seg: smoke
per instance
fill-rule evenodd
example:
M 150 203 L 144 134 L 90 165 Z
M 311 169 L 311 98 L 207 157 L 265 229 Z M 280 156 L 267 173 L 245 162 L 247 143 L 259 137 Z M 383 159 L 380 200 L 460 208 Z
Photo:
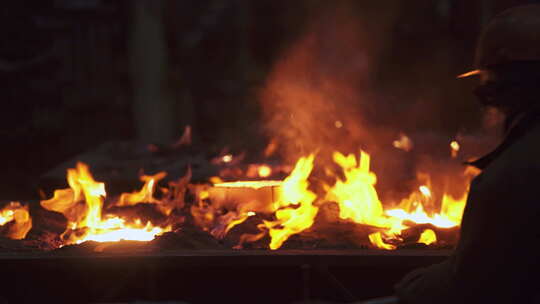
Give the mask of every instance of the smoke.
M 376 115 L 376 98 L 371 92 L 371 83 L 376 70 L 377 55 L 381 47 L 380 31 L 392 22 L 391 14 L 377 23 L 379 29 L 374 29 L 374 22 L 367 27 L 357 10 L 351 9 L 345 1 L 343 5 L 318 16 L 311 24 L 303 37 L 287 50 L 276 64 L 267 81 L 267 85 L 261 97 L 267 133 L 280 144 L 282 153 L 285 158 L 292 161 L 303 155 L 317 151 L 323 157 L 332 151 L 357 152 L 359 148 L 373 148 L 382 140 L 381 135 L 386 138 L 387 143 L 392 141 L 388 134 L 369 126 L 370 117 Z
M 433 43 L 434 48 L 413 57 L 416 45 L 405 51 L 409 54 L 388 64 L 389 57 L 402 51 L 392 49 L 400 44 L 391 40 L 400 7 L 399 2 L 385 1 L 379 5 L 371 2 L 340 1 L 341 5 L 332 9 L 327 8 L 312 21 L 301 38 L 281 55 L 269 76 L 261 97 L 266 133 L 280 145 L 280 152 L 287 162 L 293 163 L 300 157 L 314 152 L 318 153 L 318 161 L 328 163 L 333 151 L 357 154 L 360 148 L 372 154 L 372 167 L 379 177 L 378 188 L 385 196 L 396 197 L 419 185 L 417 173 L 422 172 L 433 175 L 433 183 L 440 189 L 451 190 L 455 184 L 456 193 L 463 192 L 467 184 L 462 175 L 463 168 L 460 159 L 451 159 L 449 143 L 458 135 L 459 124 L 466 118 L 472 126 L 479 121 L 474 103 L 466 98 L 463 89 L 458 90 L 455 77 L 458 73 L 455 66 L 454 51 L 459 45 L 449 49 L 450 42 L 441 38 Z M 404 130 L 414 143 L 414 150 L 408 153 L 394 148 L 392 144 Z M 464 143 L 462 151 L 476 153 L 486 144 L 461 134 Z M 381 86 L 381 73 L 386 68 L 392 72 L 386 74 L 385 85 Z M 406 64 L 400 65 L 404 58 L 415 58 Z M 359 9 L 358 5 L 363 5 L 370 10 Z

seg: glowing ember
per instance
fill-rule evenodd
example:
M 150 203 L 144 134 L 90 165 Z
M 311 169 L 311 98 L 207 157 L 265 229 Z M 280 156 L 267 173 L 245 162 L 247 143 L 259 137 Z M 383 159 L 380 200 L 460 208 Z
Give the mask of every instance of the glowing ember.
M 272 174 L 272 170 L 269 166 L 263 165 L 259 167 L 258 172 L 259 177 L 265 178 L 266 177 L 270 176 Z
M 452 141 L 450 144 L 451 150 L 451 154 L 452 158 L 456 158 L 460 149 L 460 146 L 458 142 L 456 141 Z
M 232 162 L 233 158 L 233 156 L 229 154 L 226 155 L 225 154 L 222 158 L 222 160 L 224 163 L 228 163 Z
M 13 239 L 24 239 L 32 226 L 32 221 L 28 210 L 28 206 L 23 206 L 18 202 L 12 202 L 0 210 L 0 226 L 3 226 L 9 223 L 14 222 L 7 232 L 6 237 Z
M 334 124 L 337 129 L 338 127 L 338 129 L 343 127 L 343 123 L 342 122 L 338 120 L 337 122 L 336 120 Z
M 413 144 L 412 140 L 409 137 L 402 133 L 401 135 L 400 133 L 400 137 L 398 140 L 394 140 L 393 142 L 393 146 L 398 149 L 408 152 L 412 150 L 414 145 Z

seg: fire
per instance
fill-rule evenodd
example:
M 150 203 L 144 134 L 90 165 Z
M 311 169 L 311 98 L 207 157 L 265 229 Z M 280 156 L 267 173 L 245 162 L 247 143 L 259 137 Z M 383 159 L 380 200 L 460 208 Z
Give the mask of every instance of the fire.
M 6 234 L 7 237 L 13 239 L 24 239 L 32 227 L 32 221 L 28 210 L 28 206 L 24 206 L 17 202 L 12 202 L 0 210 L 0 227 L 8 224 L 13 223 L 9 228 Z
M 309 189 L 310 185 L 308 179 L 313 169 L 314 155 L 300 158 L 291 174 L 284 181 L 244 181 L 216 184 L 215 187 L 238 187 L 260 189 L 267 187 L 276 187 L 278 194 L 273 204 L 274 215 L 276 220 L 264 222 L 263 230 L 267 230 L 271 240 L 269 247 L 273 250 L 280 248 L 289 237 L 307 230 L 313 225 L 321 203 L 328 202 L 337 202 L 339 209 L 339 215 L 340 219 L 363 225 L 368 225 L 380 231 L 368 234 L 368 239 L 374 247 L 387 250 L 397 249 L 397 244 L 403 241 L 401 232 L 415 225 L 431 225 L 442 229 L 459 227 L 466 199 L 466 192 L 461 198 L 456 199 L 446 194 L 442 195 L 441 207 L 439 213 L 429 213 L 425 211 L 424 206 L 433 206 L 434 195 L 428 178 L 421 174 L 418 178 L 425 179 L 427 183 L 418 187 L 410 196 L 399 204 L 398 208 L 386 210 L 378 195 L 375 187 L 377 180 L 376 174 L 370 170 L 370 155 L 362 150 L 358 159 L 353 155 L 344 155 L 338 152 L 334 153 L 333 158 L 343 171 L 343 178 L 337 176 L 334 186 L 325 186 L 326 196 L 319 197 Z M 437 243 L 437 236 L 435 231 L 431 229 L 424 229 L 422 233 L 418 235 L 417 242 L 429 245 Z M 248 218 L 249 214 L 234 212 L 221 217 L 229 227 L 242 222 Z M 243 235 L 241 243 L 247 240 L 259 240 L 265 233 L 253 235 Z
M 275 204 L 276 209 L 278 209 L 275 213 L 276 221 L 264 221 L 265 226 L 269 229 L 269 234 L 271 238 L 270 249 L 278 249 L 291 235 L 299 233 L 311 227 L 318 212 L 318 207 L 314 206 L 313 204 L 317 197 L 315 193 L 309 190 L 309 185 L 308 178 L 313 169 L 314 155 L 300 158 L 290 176 L 286 178 L 280 188 L 280 196 L 278 200 Z
M 430 245 L 436 242 L 437 241 L 436 234 L 433 230 L 429 229 L 425 229 L 427 230 L 424 230 L 420 237 L 420 238 L 418 241 L 418 243 L 422 243 L 428 245 Z
M 383 249 L 395 249 L 393 245 L 385 243 L 383 238 L 399 240 L 402 230 L 409 227 L 404 223 L 429 224 L 441 228 L 450 228 L 459 226 L 465 205 L 466 195 L 457 200 L 445 194 L 442 200 L 440 213 L 429 216 L 424 210 L 424 203 L 432 201 L 432 192 L 429 186 L 423 185 L 418 188 L 418 194 L 414 193 L 400 204 L 401 208 L 389 210 L 385 210 L 379 199 L 375 188 L 376 176 L 369 168 L 370 164 L 370 155 L 362 151 L 360 155 L 360 164 L 353 155 L 345 156 L 338 152 L 334 153 L 334 161 L 342 167 L 345 176 L 345 180 L 338 179 L 334 186 L 328 189 L 326 200 L 338 202 L 340 210 L 340 219 L 350 220 L 356 223 L 368 225 L 386 229 L 385 231 L 374 233 L 369 236 L 370 241 L 375 247 Z M 436 242 L 436 238 L 431 237 L 430 232 L 425 232 L 424 237 L 419 239 L 424 242 L 429 235 L 432 244 Z
M 136 204 L 142 202 L 152 203 L 157 201 L 153 196 L 155 192 L 155 187 L 156 183 L 166 177 L 166 173 L 164 171 L 152 176 L 148 176 L 144 175 L 139 178 L 145 183 L 141 190 L 131 193 L 123 193 L 120 197 L 117 205 L 122 206 L 127 206 Z
M 383 206 L 374 187 L 377 180 L 376 175 L 370 171 L 370 155 L 362 151 L 361 150 L 359 164 L 353 154 L 346 156 L 338 152 L 334 152 L 334 161 L 342 167 L 345 176 L 345 180 L 338 180 L 332 188 L 327 192 L 327 200 L 338 202 L 340 210 L 340 218 L 345 220 L 349 219 L 357 223 L 381 227 L 386 227 L 391 224 L 383 217 L 384 213 Z
M 381 232 L 377 232 L 369 235 L 369 238 L 370 242 L 378 248 L 388 250 L 392 250 L 396 249 L 396 246 L 394 245 L 385 243 L 383 240 Z
M 68 227 L 62 236 L 65 240 L 66 244 L 81 243 L 88 240 L 92 240 L 100 242 L 126 240 L 148 241 L 158 235 L 170 230 L 170 227 L 154 227 L 151 222 L 142 223 L 139 218 L 129 222 L 122 218 L 110 216 L 102 217 L 104 201 L 106 196 L 105 184 L 94 180 L 86 164 L 78 163 L 75 169 L 68 170 L 67 178 L 70 189 L 55 190 L 53 198 L 40 203 L 46 209 L 59 212 L 65 215 L 68 220 Z M 148 177 L 142 191 L 135 193 L 121 195 L 120 204 L 135 204 L 137 199 L 152 200 L 153 189 L 156 178 Z M 152 189 L 149 194 L 148 189 Z
M 335 220 L 333 211 L 320 207 L 327 203 L 336 204 L 339 218 L 337 225 L 347 222 L 346 226 L 363 225 L 367 229 L 358 229 L 358 238 L 372 247 L 387 250 L 394 250 L 411 242 L 432 245 L 447 244 L 449 230 L 460 226 L 468 190 L 458 197 L 454 197 L 433 186 L 428 174 L 418 174 L 418 183 L 408 197 L 388 204 L 382 202 L 376 188 L 378 178 L 371 168 L 371 155 L 361 150 L 358 155 L 346 155 L 336 151 L 332 155 L 332 160 L 338 166 L 339 174 L 333 166 L 322 167 L 316 174 L 326 172 L 326 176 L 311 176 L 315 166 L 315 154 L 300 157 L 288 176 L 282 180 L 245 180 L 226 182 L 216 177 L 211 179 L 212 184 L 189 184 L 190 172 L 178 183 L 169 183 L 168 189 L 158 187 L 158 183 L 166 177 L 165 172 L 139 177 L 144 184 L 139 190 L 119 195 L 116 199 L 107 199 L 105 184 L 94 179 L 87 165 L 79 163 L 67 172 L 68 189 L 55 190 L 52 198 L 40 202 L 43 208 L 64 214 L 68 222 L 65 232 L 61 235 L 64 245 L 81 243 L 86 241 L 113 242 L 124 240 L 149 241 L 172 229 L 172 221 L 185 206 L 184 197 L 189 190 L 195 199 L 189 208 L 194 224 L 217 239 L 223 239 L 233 228 L 254 225 L 259 231 L 255 234 L 231 234 L 231 240 L 240 235 L 238 249 L 245 242 L 255 242 L 268 235 L 270 242 L 267 246 L 272 250 L 279 249 L 293 235 L 309 232 L 320 233 L 321 225 L 310 231 L 315 223 L 318 213 L 322 212 L 320 218 Z M 24 238 L 32 226 L 28 207 L 14 202 L 0 211 L 0 226 L 11 225 L 9 237 L 19 239 Z M 136 216 L 121 215 L 124 209 L 128 212 L 141 210 L 132 206 L 145 203 L 144 208 L 153 207 L 166 219 L 156 226 L 157 221 L 144 220 Z M 251 164 L 254 179 L 269 177 L 280 168 L 262 164 Z M 398 147 L 412 149 L 412 143 L 403 133 Z M 221 162 L 236 162 L 239 158 L 229 154 L 218 157 Z M 477 174 L 468 168 L 463 178 Z M 459 144 L 452 142 L 451 149 L 459 151 Z
M 422 194 L 427 197 L 430 198 L 432 194 L 431 195 L 431 191 L 428 186 L 422 185 L 424 186 L 420 186 L 419 189 Z

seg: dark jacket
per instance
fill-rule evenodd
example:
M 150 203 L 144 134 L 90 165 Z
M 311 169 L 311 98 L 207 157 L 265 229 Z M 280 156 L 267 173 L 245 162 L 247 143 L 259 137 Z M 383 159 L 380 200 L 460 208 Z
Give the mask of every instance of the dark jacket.
M 496 150 L 472 164 L 482 169 L 482 173 L 471 182 L 470 191 L 461 226 L 461 238 L 453 255 L 444 262 L 424 269 L 415 270 L 396 285 L 396 293 L 403 302 L 411 304 L 422 303 L 539 303 L 540 287 L 540 247 L 538 243 L 540 239 L 540 113 L 534 112 L 526 115 L 512 128 L 503 142 Z

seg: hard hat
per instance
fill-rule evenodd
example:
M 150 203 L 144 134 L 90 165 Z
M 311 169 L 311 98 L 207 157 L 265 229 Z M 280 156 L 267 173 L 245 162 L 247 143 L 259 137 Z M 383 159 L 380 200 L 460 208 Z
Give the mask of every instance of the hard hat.
M 540 61 L 540 5 L 526 5 L 507 10 L 493 18 L 482 32 L 477 45 L 475 61 L 476 70 L 458 76 L 458 79 L 475 75 L 480 75 L 491 67 L 514 62 Z

